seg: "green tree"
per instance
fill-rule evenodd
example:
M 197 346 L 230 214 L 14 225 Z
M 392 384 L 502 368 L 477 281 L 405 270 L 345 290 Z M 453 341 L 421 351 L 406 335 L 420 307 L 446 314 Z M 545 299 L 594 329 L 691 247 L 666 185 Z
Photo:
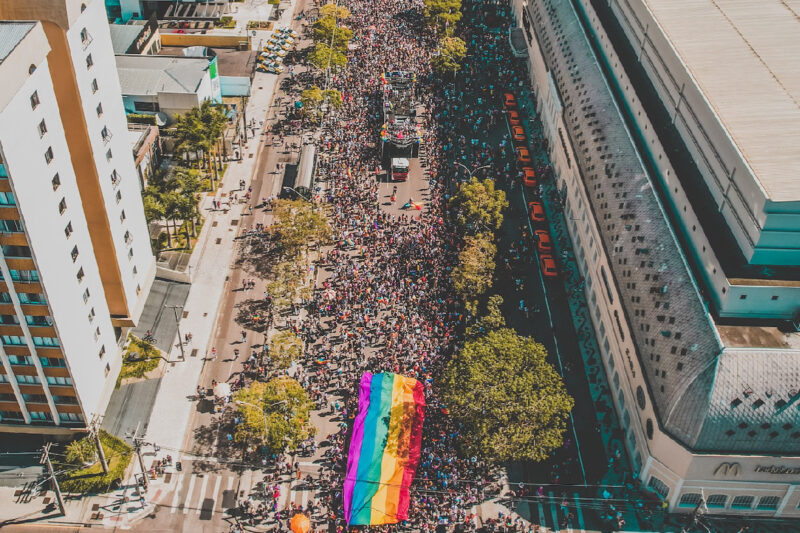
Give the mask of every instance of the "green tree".
M 148 223 L 158 222 L 165 219 L 165 207 L 161 197 L 161 193 L 152 187 L 148 186 L 143 192 L 142 197 L 145 216 Z M 170 232 L 167 230 L 167 246 L 172 248 L 171 236 Z
M 272 300 L 272 304 L 279 310 L 286 309 L 299 300 L 311 298 L 312 292 L 309 274 L 304 262 L 292 260 L 280 262 L 273 267 L 271 274 L 271 280 L 267 282 L 266 289 Z
M 329 46 L 326 43 L 318 42 L 308 56 L 308 60 L 310 64 L 319 70 L 323 71 L 330 67 L 334 69 L 343 68 L 347 65 L 347 58 L 343 53 Z
M 456 25 L 460 20 L 462 16 L 461 9 L 462 4 L 461 0 L 425 0 L 425 6 L 423 11 L 425 19 L 428 25 L 436 29 L 437 32 L 441 32 L 447 35 L 453 34 Z
M 290 260 L 296 260 L 305 252 L 312 243 L 324 244 L 331 235 L 331 230 L 323 213 L 316 209 L 313 204 L 303 199 L 292 200 L 280 199 L 273 204 L 273 212 L 275 221 L 269 229 L 282 256 Z
M 315 85 L 308 89 L 302 91 L 300 99 L 303 105 L 304 110 L 313 111 L 317 109 L 322 103 L 324 99 L 323 91 Z
M 466 328 L 465 334 L 466 338 L 474 338 L 495 330 L 506 327 L 506 321 L 501 309 L 503 302 L 502 296 L 496 294 L 489 297 L 486 304 L 484 313 L 480 315 L 476 322 Z
M 78 465 L 82 465 L 86 463 L 94 463 L 97 459 L 97 454 L 95 445 L 91 439 L 85 436 L 84 438 L 76 440 L 68 444 L 66 448 L 66 461 L 71 464 Z
M 503 210 L 509 205 L 504 191 L 495 188 L 494 180 L 488 179 L 481 181 L 474 177 L 468 182 L 463 184 L 451 200 L 451 205 L 455 209 L 456 219 L 464 233 L 474 233 L 488 230 L 495 231 L 499 229 L 503 220 Z
M 269 355 L 274 367 L 281 369 L 285 369 L 289 367 L 292 361 L 296 361 L 302 356 L 303 350 L 303 342 L 297 335 L 287 330 L 279 332 L 272 336 L 269 343 Z
M 314 23 L 312 36 L 315 43 L 322 43 L 328 45 L 332 45 L 334 49 L 343 53 L 347 51 L 348 46 L 353 37 L 353 32 L 349 28 L 339 25 L 333 16 L 323 16 Z
M 496 253 L 497 249 L 491 233 L 482 233 L 466 237 L 464 246 L 459 255 L 459 262 L 452 272 L 453 287 L 464 303 L 467 310 L 473 314 L 477 314 L 479 299 L 492 287 Z
M 234 436 L 235 442 L 265 444 L 271 451 L 280 452 L 287 448 L 294 449 L 304 440 L 315 434 L 315 428 L 311 422 L 310 415 L 313 408 L 313 404 L 306 392 L 297 381 L 288 377 L 282 377 L 263 382 L 255 381 L 248 387 L 237 391 L 234 397 L 243 420 L 237 427 Z
M 326 89 L 323 93 L 324 100 L 329 103 L 329 105 L 335 109 L 341 108 L 343 101 L 342 96 L 340 91 L 336 89 Z
M 441 77 L 454 76 L 461 67 L 461 63 L 466 55 L 466 45 L 464 41 L 457 37 L 445 37 L 440 40 L 437 52 L 431 59 L 432 67 L 435 73 Z
M 547 361 L 545 348 L 529 338 L 520 336 L 510 329 L 502 328 L 465 342 L 463 348 L 448 364 L 442 380 L 443 397 L 454 418 L 464 426 L 462 442 L 467 453 L 478 455 L 491 462 L 498 463 L 517 460 L 542 461 L 554 450 L 562 445 L 568 417 L 575 401 L 567 394 L 562 378 Z
M 349 18 L 351 14 L 347 8 L 343 6 L 339 6 L 334 3 L 328 3 L 320 7 L 319 11 L 320 17 L 332 17 L 337 20 L 341 21 L 345 20 Z

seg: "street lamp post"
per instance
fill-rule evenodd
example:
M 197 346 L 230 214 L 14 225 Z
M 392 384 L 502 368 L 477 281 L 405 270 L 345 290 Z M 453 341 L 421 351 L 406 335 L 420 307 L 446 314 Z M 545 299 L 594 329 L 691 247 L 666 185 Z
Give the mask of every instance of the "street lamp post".
M 471 170 L 466 166 L 458 161 L 454 161 L 454 165 L 458 165 L 468 172 L 470 181 L 472 178 L 474 173 L 481 169 L 488 168 L 492 165 L 491 164 L 483 165 Z
M 170 308 L 173 310 L 174 316 L 176 323 L 178 339 L 181 353 L 181 358 L 185 360 L 185 355 L 183 341 L 183 337 L 182 337 L 179 325 L 179 320 L 177 312 L 177 308 L 182 308 L 182 306 L 175 306 L 165 305 L 164 308 Z

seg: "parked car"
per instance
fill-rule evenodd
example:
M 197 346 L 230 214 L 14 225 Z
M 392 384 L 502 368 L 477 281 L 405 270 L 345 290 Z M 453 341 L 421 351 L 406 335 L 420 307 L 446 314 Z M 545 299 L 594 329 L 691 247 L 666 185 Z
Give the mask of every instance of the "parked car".
M 530 217 L 533 222 L 545 222 L 546 218 L 542 202 L 534 201 L 528 202 L 528 208 L 530 213 Z
M 540 265 L 543 276 L 550 278 L 556 277 L 558 276 L 558 272 L 554 258 L 548 254 L 540 255 Z
M 535 230 L 534 233 L 537 239 L 537 248 L 540 253 L 550 253 L 552 250 L 552 240 L 550 235 L 548 231 L 544 230 Z
M 524 129 L 520 126 L 512 126 L 511 131 L 514 142 L 519 143 L 526 143 L 526 135 Z
M 517 106 L 515 97 L 513 93 L 504 93 L 504 107 L 507 109 L 515 109 Z
M 523 173 L 523 182 L 526 187 L 536 187 L 537 183 L 534 170 L 530 167 L 523 167 L 522 171 Z
M 517 153 L 517 161 L 524 164 L 528 164 L 532 162 L 531 156 L 529 150 L 525 147 L 517 147 L 516 151 Z
M 508 111 L 508 119 L 511 126 L 517 126 L 521 124 L 520 116 L 519 115 L 518 111 L 512 109 Z

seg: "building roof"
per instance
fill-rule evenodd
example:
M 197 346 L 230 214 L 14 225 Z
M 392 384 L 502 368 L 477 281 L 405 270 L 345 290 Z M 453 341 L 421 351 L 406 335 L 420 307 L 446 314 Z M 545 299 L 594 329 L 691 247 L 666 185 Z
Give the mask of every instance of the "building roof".
M 781 0 L 729 0 L 722 2 L 711 0 L 636 0 L 645 4 L 700 89 L 768 196 L 775 201 L 800 201 L 800 181 L 796 178 L 800 167 L 800 150 L 791 148 L 800 146 L 800 60 L 797 52 L 800 48 L 800 3 Z
M 0 64 L 7 58 L 30 31 L 35 26 L 36 22 L 16 22 L 0 21 Z
M 160 93 L 196 93 L 204 77 L 208 75 L 209 61 L 204 58 L 194 58 L 145 55 L 116 55 L 116 61 L 123 95 L 156 95 Z
M 677 440 L 696 451 L 751 452 L 797 452 L 797 441 L 790 430 L 781 429 L 778 438 L 763 430 L 739 435 L 740 413 L 730 408 L 728 397 L 750 388 L 770 386 L 773 399 L 794 397 L 800 389 L 800 352 L 789 349 L 760 350 L 726 347 L 718 333 L 650 177 L 636 149 L 606 79 L 570 2 L 546 0 L 530 4 L 531 17 L 541 48 L 563 104 L 564 118 L 590 204 L 585 207 L 595 219 L 612 272 L 601 271 L 601 276 L 613 278 L 625 316 L 615 316 L 617 324 L 627 323 L 637 352 L 626 357 L 638 357 L 660 426 Z M 757 408 L 748 413 L 748 424 L 772 424 L 775 410 Z M 603 283 L 594 283 L 594 292 L 606 292 L 614 302 L 617 296 Z M 612 335 L 625 336 L 620 325 Z M 728 438 L 729 430 L 735 430 L 736 439 Z M 773 377 L 782 369 L 781 380 Z
M 109 24 L 109 26 L 114 54 L 121 55 L 126 54 L 132 44 L 136 41 L 145 27 L 141 25 L 131 25 Z

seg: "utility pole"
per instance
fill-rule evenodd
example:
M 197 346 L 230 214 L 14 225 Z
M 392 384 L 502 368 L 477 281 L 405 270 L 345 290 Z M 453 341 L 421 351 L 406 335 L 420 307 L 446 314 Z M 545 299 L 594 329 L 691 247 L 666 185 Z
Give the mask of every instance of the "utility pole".
M 144 462 L 141 451 L 142 439 L 137 436 L 134 436 L 134 448 L 136 452 L 138 459 L 139 464 L 142 472 L 144 489 L 147 491 L 149 486 L 149 482 L 148 475 Z
M 244 143 L 247 143 L 248 140 L 247 135 L 247 124 L 246 111 L 245 98 L 243 95 L 241 98 L 242 113 L 243 135 Z M 244 150 L 242 145 L 242 159 L 244 159 Z
M 176 323 L 178 337 L 181 354 L 181 358 L 185 360 L 185 356 L 183 340 L 179 325 L 179 320 L 177 312 L 177 308 L 182 308 L 182 306 L 172 306 L 166 305 L 163 307 L 170 308 L 173 310 Z
M 40 464 L 46 464 L 50 478 L 53 484 L 53 486 L 60 512 L 62 516 L 66 516 L 63 498 L 50 459 L 49 453 L 52 443 L 47 443 L 43 448 L 43 455 L 40 460 Z
M 99 423 L 99 415 L 94 415 L 89 428 L 89 435 L 93 438 L 101 465 L 103 469 L 103 473 L 107 474 L 109 469 L 108 466 L 100 438 L 98 425 Z

